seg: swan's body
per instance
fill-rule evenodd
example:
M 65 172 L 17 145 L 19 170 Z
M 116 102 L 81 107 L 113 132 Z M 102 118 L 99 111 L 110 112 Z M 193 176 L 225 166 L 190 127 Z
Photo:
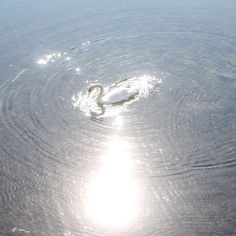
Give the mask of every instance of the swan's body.
M 102 85 L 100 84 L 92 84 L 88 89 L 88 91 L 89 93 L 95 89 L 99 89 L 99 93 L 97 97 L 97 104 L 101 109 L 101 113 L 96 113 L 92 111 L 90 111 L 92 116 L 100 116 L 104 114 L 105 112 L 105 105 L 110 105 L 114 106 L 117 105 L 121 105 L 126 102 L 130 100 L 135 98 L 135 97 L 138 93 L 138 91 L 136 89 L 135 91 L 128 88 L 124 88 L 120 87 L 114 88 L 110 91 L 104 94 L 104 89 Z

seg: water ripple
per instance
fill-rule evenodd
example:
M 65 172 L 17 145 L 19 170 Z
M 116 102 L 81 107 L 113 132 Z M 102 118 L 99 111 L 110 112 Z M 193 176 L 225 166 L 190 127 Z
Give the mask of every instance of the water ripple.
M 141 7 L 135 14 L 131 11 L 113 12 L 105 16 L 95 14 L 87 18 L 87 21 L 75 26 L 72 18 L 53 31 L 53 21 L 44 30 L 49 33 L 40 40 L 48 42 L 47 46 L 36 46 L 29 37 L 22 46 L 14 44 L 15 60 L 3 50 L 6 60 L 7 69 L 0 83 L 0 174 L 1 178 L 0 195 L 0 218 L 4 220 L 0 224 L 3 234 L 10 235 L 95 235 L 179 235 L 187 232 L 194 235 L 204 232 L 211 232 L 217 226 L 220 232 L 235 232 L 235 224 L 231 222 L 235 215 L 234 192 L 231 185 L 235 180 L 235 120 L 236 56 L 234 35 L 231 17 L 207 21 L 207 18 L 196 20 L 196 13 L 190 16 L 177 11 L 179 21 L 169 18 L 174 9 L 162 11 L 157 7 L 144 12 Z M 115 232 L 111 229 L 91 223 L 84 213 L 88 183 L 94 179 L 97 168 L 102 167 L 102 158 L 110 142 L 115 136 L 127 144 L 132 149 L 128 152 L 133 164 L 132 174 L 139 185 L 140 199 L 139 217 L 135 223 L 131 223 Z M 142 92 L 133 101 L 117 108 L 108 107 L 104 116 L 94 119 L 90 116 L 90 98 L 86 94 L 88 86 L 94 83 L 102 83 L 108 90 L 119 84 L 125 87 L 136 86 Z M 35 50 L 23 57 L 21 53 L 29 42 Z M 0 42 L 11 36 L 0 36 Z

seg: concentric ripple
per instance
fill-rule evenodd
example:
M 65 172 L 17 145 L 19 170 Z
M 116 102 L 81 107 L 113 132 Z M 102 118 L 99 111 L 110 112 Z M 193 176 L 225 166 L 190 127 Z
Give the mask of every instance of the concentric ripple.
M 109 4 L 105 15 L 103 8 L 92 9 L 85 4 L 78 11 L 82 14 L 67 6 L 68 12 L 56 10 L 49 20 L 40 16 L 12 39 L 11 33 L 0 36 L 0 43 L 3 42 L 3 51 L 0 63 L 5 69 L 1 72 L 0 92 L 0 235 L 183 235 L 232 234 L 236 232 L 235 220 L 235 174 L 236 92 L 236 65 L 235 16 L 234 12 L 228 13 L 226 18 L 214 15 L 220 9 L 202 11 L 197 8 L 195 13 L 189 6 L 164 7 L 153 2 L 153 7 L 147 3 L 142 3 L 134 9 L 125 10 L 121 2 L 116 12 Z M 137 89 L 139 93 L 136 98 L 120 106 L 106 106 L 106 114 L 96 119 L 90 116 L 90 111 L 96 104 L 96 93 L 93 98 L 87 94 L 87 87 L 94 83 L 101 83 L 107 92 L 118 86 Z M 90 209 L 97 218 L 104 217 L 101 225 L 99 219 L 94 220 L 86 215 L 87 204 L 91 200 L 94 209 Z M 114 226 L 116 221 L 127 219 L 121 214 L 131 215 L 134 220 L 125 222 L 123 226 Z M 23 27 L 24 22 L 15 23 L 11 20 L 8 24 L 14 29 Z M 39 12 L 51 12 L 51 8 L 43 7 L 45 3 L 40 3 Z M 4 49 L 5 44 L 12 48 L 13 54 Z M 54 21 L 55 17 L 60 18 L 60 24 Z M 134 212 L 124 212 L 130 207 Z M 134 209 L 136 197 L 138 207 Z M 111 225 L 105 225 L 108 218 Z M 101 188 L 104 192 L 95 192 Z M 96 187 L 90 191 L 91 185 Z M 106 214 L 101 214 L 102 208 Z M 115 216 L 113 210 L 118 212 Z

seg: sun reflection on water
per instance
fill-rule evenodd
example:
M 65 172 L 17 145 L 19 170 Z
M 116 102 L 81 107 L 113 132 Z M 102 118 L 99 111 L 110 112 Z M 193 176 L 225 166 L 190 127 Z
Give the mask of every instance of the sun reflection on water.
M 110 143 L 107 151 L 102 158 L 102 165 L 94 180 L 91 183 L 88 193 L 88 202 L 86 212 L 89 218 L 94 222 L 107 227 L 122 227 L 132 223 L 138 216 L 138 201 L 139 191 L 138 184 L 133 175 L 134 164 L 129 154 L 130 146 L 128 142 L 116 137 L 114 137 Z
M 121 130 L 123 124 L 123 120 L 121 116 L 116 116 L 114 120 L 113 125 L 117 130 Z

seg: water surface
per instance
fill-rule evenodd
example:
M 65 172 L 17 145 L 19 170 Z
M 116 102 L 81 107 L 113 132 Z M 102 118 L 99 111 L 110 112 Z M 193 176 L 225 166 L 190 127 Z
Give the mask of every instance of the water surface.
M 234 1 L 135 1 L 37 1 L 12 1 L 0 3 L 0 138 L 0 235 L 72 235 L 236 235 L 236 174 L 235 170 L 236 158 L 236 21 L 236 5 Z M 146 95 L 121 109 L 109 108 L 110 114 L 94 119 L 76 105 L 74 97 L 86 93 L 87 85 L 98 82 L 108 86 L 128 78 L 138 78 L 141 82 L 148 78 L 153 78 L 158 81 Z

